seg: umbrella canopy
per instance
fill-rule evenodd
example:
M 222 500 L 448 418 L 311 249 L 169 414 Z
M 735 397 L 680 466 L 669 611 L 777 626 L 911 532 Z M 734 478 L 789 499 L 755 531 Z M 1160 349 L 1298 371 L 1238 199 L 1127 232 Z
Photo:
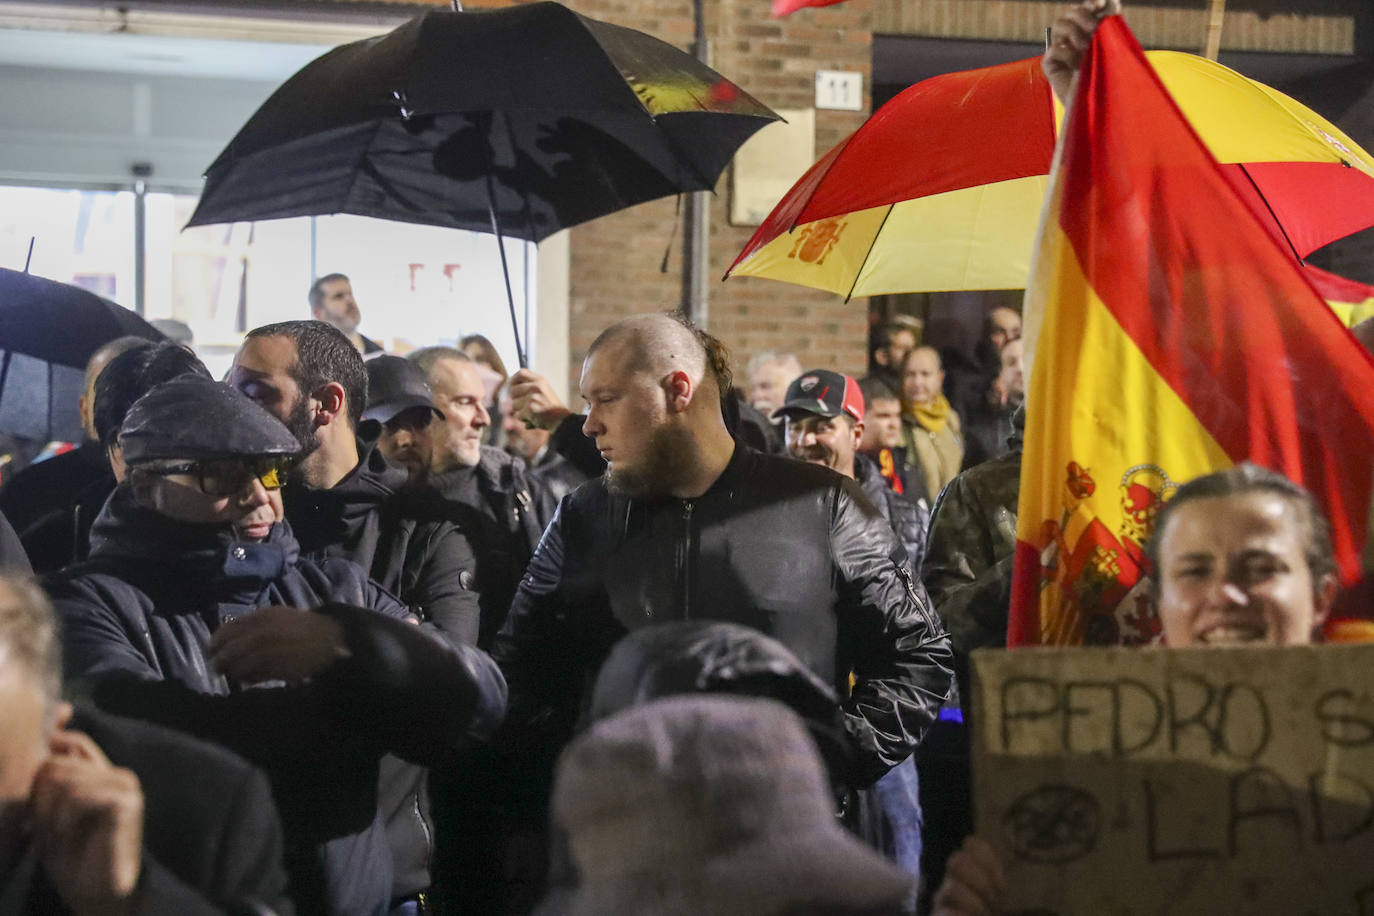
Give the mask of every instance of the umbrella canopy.
M 189 225 L 342 213 L 482 231 L 493 230 L 493 211 L 503 233 L 536 242 L 563 228 L 648 200 L 689 190 L 710 190 L 741 143 L 778 116 L 735 85 L 674 46 L 637 31 L 583 17 L 554 2 L 541 2 L 496 10 L 425 13 L 384 36 L 340 46 L 309 64 L 279 88 L 248 121 L 208 171 L 206 187 Z
M 77 400 L 84 390 L 84 371 L 89 359 L 100 346 L 120 336 L 138 336 L 157 341 L 164 336 L 136 314 L 79 287 L 0 268 L 0 432 L 36 441 L 79 441 L 83 438 Z
M 908 88 L 876 112 L 858 131 L 823 157 L 788 192 L 738 256 L 726 276 L 762 276 L 850 295 L 949 290 L 1024 288 L 1061 112 L 1036 58 L 931 78 Z M 1334 240 L 1374 224 L 1374 159 L 1332 124 L 1285 95 L 1204 58 L 1178 52 L 1148 52 L 1148 58 L 1193 128 L 1226 170 L 1234 186 L 1300 258 Z

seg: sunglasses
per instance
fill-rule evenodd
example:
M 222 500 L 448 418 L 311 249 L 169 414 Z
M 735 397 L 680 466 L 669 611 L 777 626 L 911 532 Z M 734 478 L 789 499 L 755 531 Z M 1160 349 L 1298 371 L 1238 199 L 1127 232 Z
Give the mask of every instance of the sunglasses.
M 199 487 L 206 495 L 219 498 L 232 496 L 242 492 L 255 480 L 268 490 L 278 489 L 285 483 L 287 473 L 292 464 L 292 459 L 284 457 L 267 457 L 255 459 L 219 459 L 190 462 L 182 464 L 140 468 L 141 472 L 154 474 L 159 476 L 184 475 L 196 478 Z

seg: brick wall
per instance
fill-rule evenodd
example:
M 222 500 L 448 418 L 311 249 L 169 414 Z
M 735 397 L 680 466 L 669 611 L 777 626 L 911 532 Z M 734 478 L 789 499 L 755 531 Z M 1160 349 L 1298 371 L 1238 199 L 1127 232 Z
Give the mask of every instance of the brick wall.
M 1357 15 L 1370 0 L 1232 0 L 1227 4 L 1221 47 L 1231 50 L 1351 54 L 1355 48 Z M 992 40 L 1041 41 L 1046 27 L 1069 5 L 1061 0 L 923 0 L 917 4 L 907 0 L 875 0 L 873 30 L 878 33 Z M 1126 18 L 1139 39 L 1146 47 L 1201 48 L 1205 39 L 1208 11 L 1207 0 L 1125 0 Z
M 707 27 L 715 67 L 765 104 L 777 108 L 806 108 L 814 104 L 814 72 L 819 69 L 861 71 L 867 94 L 871 64 L 871 0 L 854 0 L 826 8 L 803 10 L 781 20 L 771 19 L 768 0 L 707 0 Z M 865 299 L 844 303 L 840 297 L 766 280 L 743 278 L 721 283 L 717 281 L 750 236 L 754 227 L 731 227 L 728 222 L 729 171 L 722 178 L 711 206 L 709 329 L 730 344 L 741 370 L 749 355 L 764 349 L 794 352 L 805 366 L 832 366 L 858 373 L 864 369 L 867 308 Z M 571 230 L 570 343 L 574 388 L 586 347 L 605 326 L 627 314 L 678 307 L 682 297 L 682 221 L 673 200 L 650 202 Z M 573 0 L 567 4 L 585 15 L 641 29 L 686 50 L 692 37 L 692 6 L 683 0 Z M 818 156 L 860 126 L 867 112 L 816 112 L 816 148 Z M 667 272 L 659 272 L 665 251 L 669 254 Z

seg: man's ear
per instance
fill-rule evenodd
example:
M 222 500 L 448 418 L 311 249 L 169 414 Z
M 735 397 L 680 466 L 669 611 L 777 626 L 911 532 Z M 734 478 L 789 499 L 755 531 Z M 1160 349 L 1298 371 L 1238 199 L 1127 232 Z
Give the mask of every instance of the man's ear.
M 863 421 L 855 421 L 851 427 L 851 432 L 853 444 L 856 449 L 861 441 L 865 430 L 865 425 Z
M 337 382 L 327 382 L 312 393 L 311 397 L 318 402 L 320 406 L 316 415 L 315 426 L 326 426 L 340 418 L 343 414 L 346 407 L 346 392 L 342 385 Z
M 676 370 L 664 377 L 662 384 L 666 394 L 669 410 L 673 412 L 684 412 L 691 403 L 696 388 L 691 378 L 685 371 Z

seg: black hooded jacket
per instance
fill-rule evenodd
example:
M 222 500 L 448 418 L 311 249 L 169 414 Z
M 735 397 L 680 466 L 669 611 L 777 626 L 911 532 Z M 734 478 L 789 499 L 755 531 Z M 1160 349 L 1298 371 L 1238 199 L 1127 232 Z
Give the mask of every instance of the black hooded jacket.
M 92 441 L 41 462 L 29 465 L 8 480 L 0 491 L 0 509 L 14 528 L 35 571 L 39 573 L 53 572 L 72 562 L 84 559 L 88 551 L 89 533 L 93 522 L 115 485 L 103 447 Z
M 502 738 L 519 740 L 522 729 L 538 743 L 555 744 L 565 739 L 593 674 L 620 635 L 674 620 L 720 620 L 744 624 L 776 638 L 844 697 L 845 726 L 859 762 L 852 783 L 865 786 L 912 752 L 948 694 L 951 678 L 949 643 L 891 530 L 854 482 L 826 469 L 737 446 L 724 472 L 699 499 L 648 502 L 612 492 L 604 480 L 591 482 L 565 498 L 543 538 L 492 652 L 511 683 L 512 719 Z
M 304 555 L 315 560 L 340 556 L 368 569 L 373 580 L 401 598 L 415 616 L 432 623 L 453 642 L 475 645 L 479 630 L 479 604 L 475 585 L 476 562 L 468 536 L 440 513 L 432 500 L 423 500 L 404 490 L 408 477 L 406 470 L 388 463 L 372 441 L 359 440 L 361 460 L 352 472 L 330 489 L 316 489 L 293 479 L 282 492 L 287 516 Z M 385 819 L 396 872 L 393 897 L 405 897 L 430 887 L 429 863 L 433 854 L 433 827 L 425 771 L 390 756 L 383 761 L 379 803 Z
M 476 563 L 468 536 L 436 509 L 433 502 L 404 491 L 408 472 L 386 461 L 374 443 L 359 441 L 360 462 L 350 474 L 330 489 L 316 489 L 293 478 L 282 491 L 286 514 L 303 556 L 316 560 L 340 556 L 361 565 L 378 584 L 399 597 L 417 617 L 434 624 L 452 640 L 469 644 L 476 643 L 479 615 L 477 592 L 472 586 Z
M 404 607 L 350 562 L 301 560 L 288 524 L 277 524 L 266 543 L 237 542 L 227 527 L 179 523 L 139 505 L 127 486 L 120 486 L 93 527 L 91 557 L 47 582 L 62 623 L 65 674 L 69 689 L 89 694 L 99 708 L 172 727 L 231 748 L 267 772 L 282 817 L 293 896 L 301 913 L 376 914 L 389 903 L 393 875 L 377 808 L 378 761 L 388 751 L 418 764 L 436 764 L 496 727 L 505 709 L 505 684 L 489 657 L 475 648 L 453 645 L 415 625 Z M 209 667 L 206 647 L 221 624 L 273 604 L 327 613 L 342 625 L 350 655 L 303 686 L 248 685 L 232 682 Z

